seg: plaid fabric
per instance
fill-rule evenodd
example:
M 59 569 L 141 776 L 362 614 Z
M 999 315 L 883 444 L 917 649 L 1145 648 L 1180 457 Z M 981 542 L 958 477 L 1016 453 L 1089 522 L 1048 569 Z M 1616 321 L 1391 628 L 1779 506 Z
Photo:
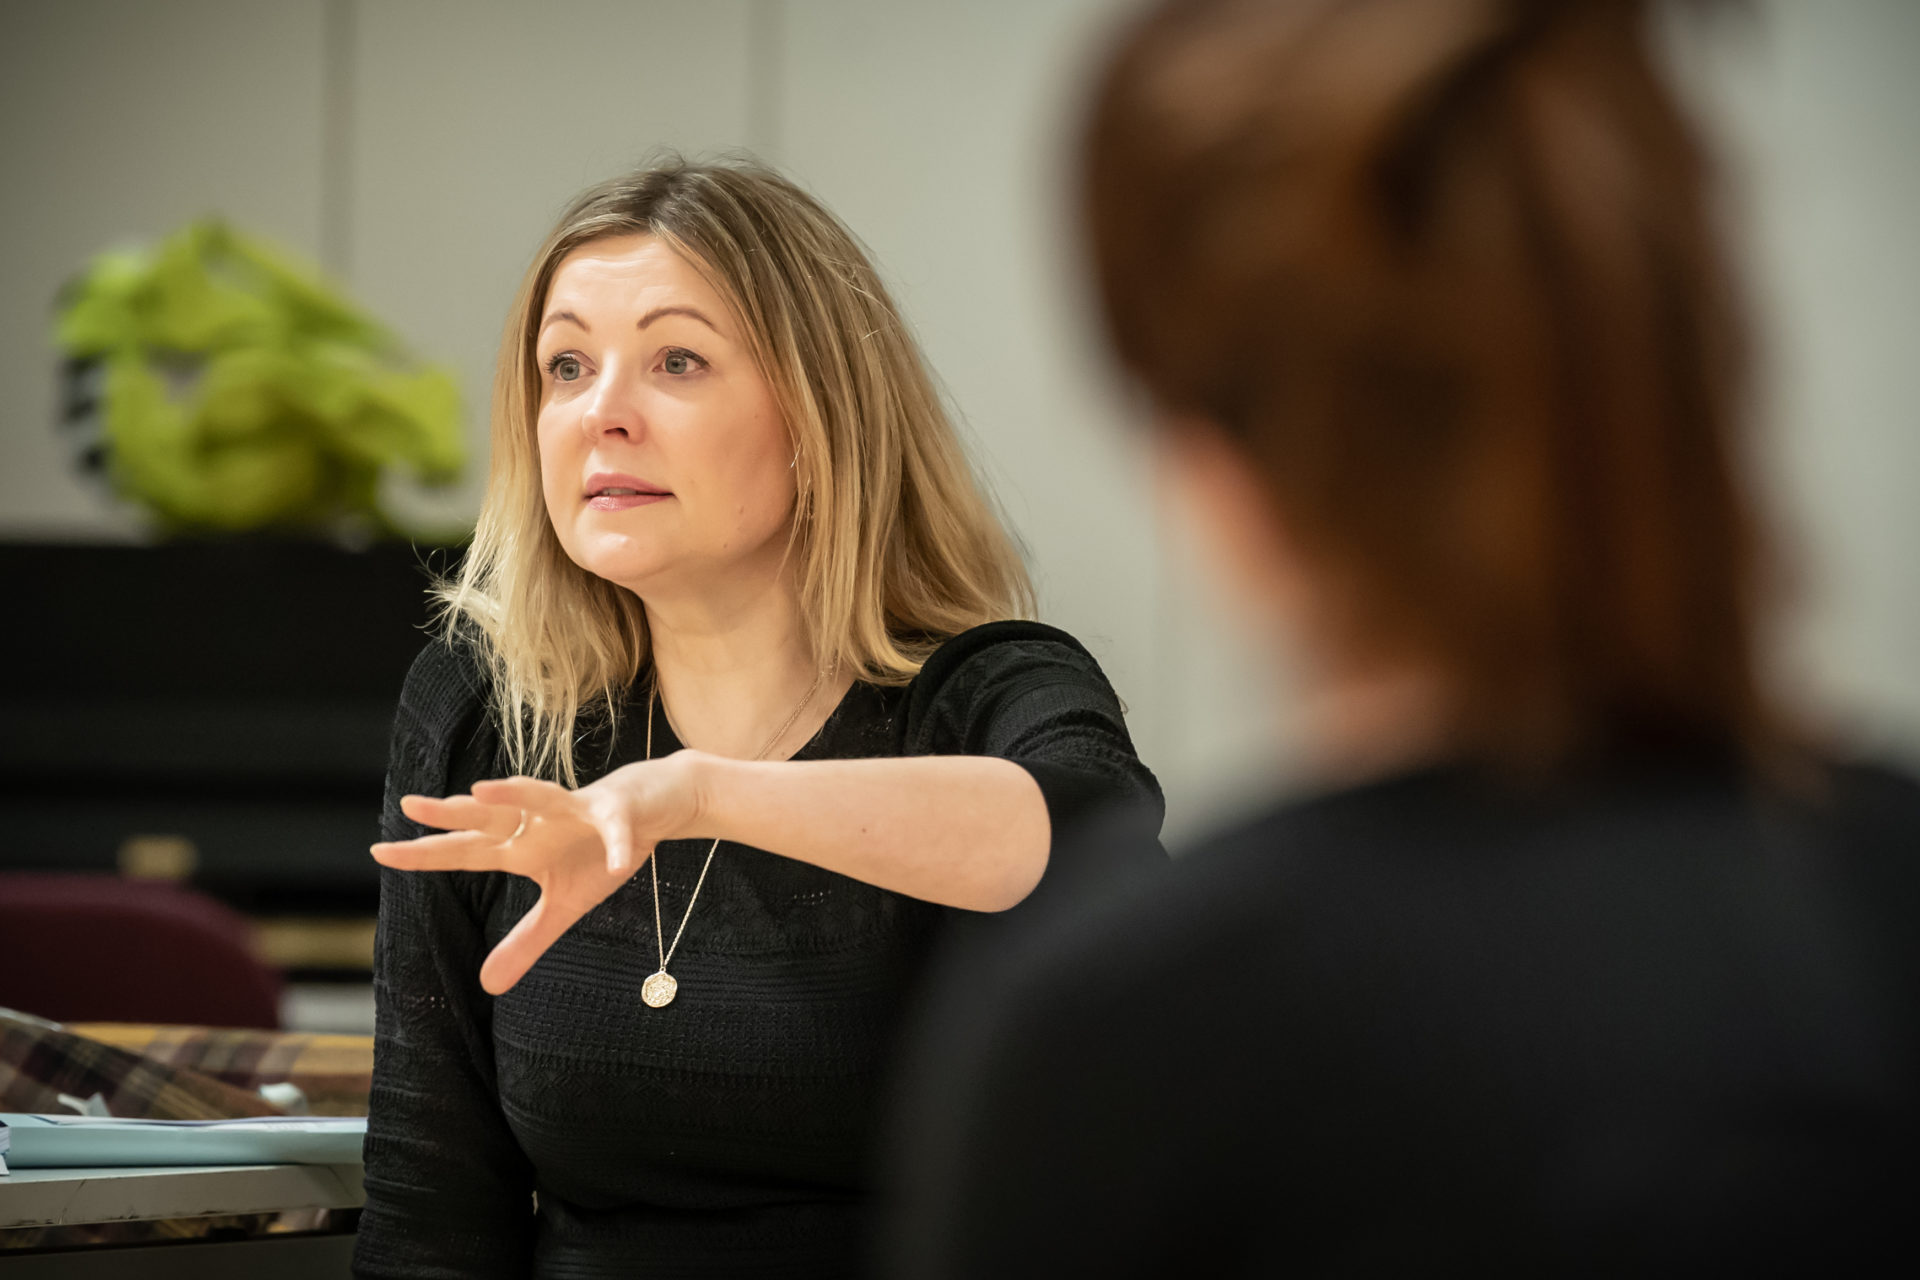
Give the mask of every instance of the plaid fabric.
M 57 1029 L 0 1012 L 0 1111 L 65 1113 L 61 1093 L 84 1099 L 101 1093 L 113 1115 L 126 1118 L 205 1119 L 280 1114 L 254 1090 L 261 1083 L 285 1080 L 300 1085 L 316 1114 L 365 1114 L 371 1074 L 372 1038 L 113 1024 L 76 1025 Z M 0 1230 L 0 1251 L 218 1236 L 230 1238 L 326 1226 L 325 1213 L 259 1214 Z
M 289 1082 L 301 1088 L 314 1115 L 365 1116 L 367 1112 L 373 1062 L 373 1037 L 365 1036 L 272 1032 L 255 1030 L 100 1023 L 69 1025 L 67 1030 L 96 1042 L 141 1055 L 146 1060 L 193 1071 L 251 1091 L 266 1083 Z
M 250 1090 L 186 1068 L 144 1058 L 141 1054 L 64 1030 L 56 1030 L 0 1013 L 0 1111 L 62 1113 L 71 1111 L 58 1100 L 62 1093 L 85 1099 L 101 1093 L 113 1115 L 126 1118 L 205 1119 L 278 1114 L 278 1109 Z

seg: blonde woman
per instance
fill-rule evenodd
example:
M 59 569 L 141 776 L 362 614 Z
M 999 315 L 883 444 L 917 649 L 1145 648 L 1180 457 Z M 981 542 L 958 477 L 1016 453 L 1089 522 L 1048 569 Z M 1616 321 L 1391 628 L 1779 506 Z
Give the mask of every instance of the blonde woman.
M 1025 621 L 1031 591 L 1016 552 L 975 482 L 910 336 L 854 237 L 809 196 L 757 167 L 672 164 L 602 184 L 577 200 L 535 258 L 514 308 L 498 365 L 491 479 L 471 551 L 443 595 L 449 636 L 420 655 L 401 695 L 383 830 L 378 1039 L 357 1272 L 370 1276 L 846 1274 L 861 1257 L 869 1119 L 900 1007 L 945 916 L 1008 909 L 1063 874 L 1052 855 L 1064 828 L 1106 805 L 1139 805 L 1158 823 L 1158 785 L 1133 753 L 1116 696 L 1089 654 L 1065 633 Z

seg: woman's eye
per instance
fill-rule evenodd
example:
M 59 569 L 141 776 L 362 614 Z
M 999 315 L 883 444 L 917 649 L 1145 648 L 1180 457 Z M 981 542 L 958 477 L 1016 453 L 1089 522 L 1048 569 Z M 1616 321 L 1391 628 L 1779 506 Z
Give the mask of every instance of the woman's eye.
M 548 363 L 547 369 L 550 376 L 561 382 L 570 382 L 578 379 L 582 373 L 580 362 L 576 357 L 566 354 L 554 356 Z
M 661 367 L 666 372 L 673 375 L 681 375 L 693 372 L 704 362 L 693 353 L 681 350 L 670 350 L 663 358 Z

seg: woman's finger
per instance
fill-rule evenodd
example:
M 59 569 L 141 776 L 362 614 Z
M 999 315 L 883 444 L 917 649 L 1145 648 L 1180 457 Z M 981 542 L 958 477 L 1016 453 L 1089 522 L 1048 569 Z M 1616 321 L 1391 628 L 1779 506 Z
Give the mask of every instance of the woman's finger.
M 533 811 L 566 810 L 574 793 L 557 784 L 539 779 L 516 777 L 475 782 L 472 789 L 474 799 L 493 805 Z
M 401 799 L 401 810 L 410 819 L 421 824 L 446 830 L 479 832 L 503 840 L 520 824 L 520 806 L 485 802 L 473 796 L 436 797 L 409 795 Z
M 631 842 L 623 827 L 616 826 L 611 830 L 603 830 L 603 839 L 606 850 L 608 871 L 614 874 L 623 874 L 629 872 L 633 865 Z
M 406 841 L 376 843 L 369 848 L 372 856 L 383 865 L 401 870 L 436 871 L 466 870 L 470 871 L 513 870 L 514 855 L 499 840 L 480 832 L 456 831 L 420 837 Z
M 604 847 L 607 870 L 614 874 L 628 874 L 634 867 L 634 844 L 630 819 L 622 805 L 606 792 L 590 788 L 580 792 L 588 819 L 600 836 Z
M 500 995 L 516 984 L 542 955 L 580 918 L 580 914 L 555 905 L 544 893 L 532 907 L 491 952 L 483 964 L 480 975 L 481 985 L 491 995 Z

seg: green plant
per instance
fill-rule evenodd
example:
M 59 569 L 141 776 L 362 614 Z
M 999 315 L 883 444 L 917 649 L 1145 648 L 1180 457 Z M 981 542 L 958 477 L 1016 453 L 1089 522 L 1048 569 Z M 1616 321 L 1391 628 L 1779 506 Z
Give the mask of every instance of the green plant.
M 453 481 L 464 463 L 458 391 L 447 371 L 417 366 L 393 335 L 280 254 L 212 219 L 193 223 L 152 249 L 102 253 L 67 291 L 57 320 L 56 343 L 70 357 L 76 409 L 99 425 L 99 458 L 116 490 L 147 508 L 168 532 L 312 531 L 362 537 L 408 533 L 381 506 L 382 472 L 401 466 L 429 485 Z

